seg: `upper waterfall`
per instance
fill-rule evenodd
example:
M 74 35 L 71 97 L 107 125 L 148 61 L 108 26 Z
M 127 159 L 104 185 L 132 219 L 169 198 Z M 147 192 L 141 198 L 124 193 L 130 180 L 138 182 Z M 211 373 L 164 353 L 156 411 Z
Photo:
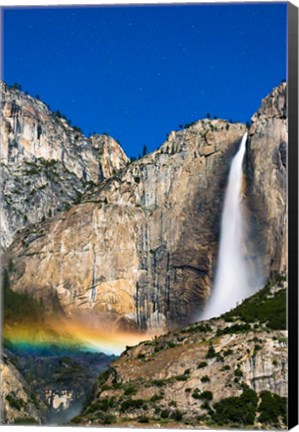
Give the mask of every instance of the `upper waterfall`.
M 242 213 L 241 200 L 241 195 L 243 176 L 242 164 L 246 150 L 247 132 L 243 137 L 238 151 L 234 157 L 231 164 L 227 186 L 225 194 L 223 211 L 221 222 L 221 230 L 215 281 L 212 295 L 200 319 L 207 319 L 218 316 L 234 307 L 239 301 L 243 299 L 250 293 L 249 274 L 243 251 L 244 247 L 244 218 Z

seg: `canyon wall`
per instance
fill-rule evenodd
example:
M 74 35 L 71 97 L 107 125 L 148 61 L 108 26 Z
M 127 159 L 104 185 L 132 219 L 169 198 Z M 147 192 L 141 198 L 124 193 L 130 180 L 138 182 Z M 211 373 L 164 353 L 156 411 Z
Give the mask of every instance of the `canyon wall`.
M 39 222 L 69 207 L 80 199 L 82 193 L 95 184 L 112 175 L 118 170 L 124 168 L 128 162 L 127 157 L 117 142 L 107 135 L 94 135 L 90 139 L 86 138 L 78 128 L 70 126 L 68 122 L 59 115 L 55 114 L 42 102 L 16 89 L 9 88 L 5 83 L 0 82 L 1 118 L 0 140 L 1 183 L 2 200 L 1 211 L 1 246 L 6 247 L 10 244 L 16 231 L 21 229 L 31 224 Z
M 117 172 L 104 168 L 111 176 L 86 190 L 71 208 L 18 233 L 4 257 L 4 264 L 10 268 L 10 284 L 13 290 L 25 291 L 42 300 L 49 309 L 56 307 L 68 316 L 93 314 L 94 319 L 104 320 L 122 328 L 152 330 L 163 330 L 186 324 L 199 314 L 210 294 L 216 261 L 222 206 L 230 162 L 247 127 L 239 123 L 232 124 L 222 120 L 204 119 L 182 130 L 170 133 L 166 141 L 158 150 Z M 266 277 L 272 272 L 285 270 L 286 255 L 285 248 L 286 219 L 285 176 L 287 129 L 285 114 L 286 84 L 281 84 L 264 100 L 261 108 L 253 117 L 245 166 L 244 202 L 248 205 L 251 222 L 249 233 L 257 247 L 256 260 L 262 260 Z M 99 180 L 99 166 L 93 171 L 91 161 L 87 179 Z M 105 161 L 114 160 L 108 150 Z M 70 155 L 69 170 L 74 162 Z M 75 170 L 80 171 L 80 165 Z
M 256 247 L 262 257 L 266 280 L 273 272 L 285 272 L 287 268 L 287 158 L 288 132 L 286 83 L 281 83 L 263 100 L 260 108 L 252 118 L 252 124 L 249 134 L 246 172 L 247 176 L 247 196 L 248 200 L 247 207 L 249 209 L 252 229 L 251 233 L 257 242 Z

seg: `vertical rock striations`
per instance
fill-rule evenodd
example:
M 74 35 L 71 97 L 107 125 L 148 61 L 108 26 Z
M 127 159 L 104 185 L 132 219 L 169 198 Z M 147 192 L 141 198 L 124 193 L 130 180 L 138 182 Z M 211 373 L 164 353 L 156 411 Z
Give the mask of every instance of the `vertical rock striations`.
M 47 303 L 55 297 L 66 313 L 72 315 L 92 310 L 99 317 L 110 318 L 121 326 L 133 325 L 143 329 L 157 330 L 188 323 L 193 315 L 202 308 L 210 291 L 223 197 L 229 163 L 246 128 L 241 124 L 230 124 L 221 120 L 203 120 L 182 131 L 172 132 L 159 150 L 138 161 L 131 164 L 121 174 L 110 178 L 84 195 L 80 204 L 37 227 L 34 233 L 29 229 L 17 238 L 9 252 L 13 258 L 11 285 L 14 290 L 26 290 Z
M 252 118 L 252 125 L 250 129 L 247 159 L 247 187 L 248 207 L 251 212 L 251 219 L 254 230 L 251 234 L 258 240 L 257 248 L 260 252 L 262 257 L 262 263 L 266 279 L 272 272 L 285 272 L 287 263 L 287 212 L 286 185 L 287 179 L 286 175 L 288 130 L 286 92 L 286 83 L 280 83 L 262 102 L 261 107 Z
M 19 233 L 5 256 L 4 263 L 10 263 L 10 283 L 13 290 L 27 291 L 50 307 L 55 300 L 67 315 L 89 315 L 111 321 L 118 327 L 163 330 L 187 324 L 202 309 L 210 293 L 215 265 L 222 207 L 230 162 L 246 129 L 241 123 L 231 124 L 221 120 L 201 120 L 183 130 L 170 133 L 166 141 L 158 150 L 115 173 L 108 161 L 121 151 L 112 151 L 109 137 L 94 137 L 89 141 L 84 138 L 80 149 L 90 145 L 95 149 L 95 140 L 102 140 L 102 164 L 93 170 L 94 165 L 88 159 L 89 152 L 82 154 L 78 149 L 78 166 L 71 171 L 75 163 L 70 155 L 67 164 L 69 172 L 76 172 L 76 179 L 82 175 L 80 161 L 86 160 L 86 181 L 109 178 L 85 191 L 79 204 L 43 223 Z M 246 197 L 254 229 L 250 231 L 251 239 L 255 235 L 261 240 L 257 245 L 264 262 L 266 273 L 285 269 L 284 243 L 286 226 L 285 215 L 285 151 L 287 139 L 285 112 L 285 85 L 281 84 L 264 100 L 261 108 L 253 118 L 248 147 L 246 170 Z M 123 159 L 118 155 L 111 166 L 121 168 Z M 68 125 L 61 125 L 62 130 L 69 130 Z
M 1 219 L 1 245 L 5 247 L 11 243 L 15 232 L 30 224 L 38 222 L 68 208 L 73 203 L 79 201 L 82 194 L 87 188 L 112 175 L 127 164 L 128 158 L 116 141 L 105 135 L 95 135 L 88 140 L 78 128 L 70 126 L 65 119 L 56 115 L 42 102 L 29 96 L 18 90 L 9 88 L 5 83 L 1 81 L 1 151 L 0 156 L 1 162 L 2 194 Z

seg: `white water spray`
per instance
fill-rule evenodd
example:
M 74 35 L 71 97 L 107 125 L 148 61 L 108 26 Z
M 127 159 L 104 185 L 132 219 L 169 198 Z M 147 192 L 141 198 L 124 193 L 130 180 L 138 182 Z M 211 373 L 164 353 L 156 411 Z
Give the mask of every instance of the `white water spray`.
M 232 161 L 224 201 L 224 205 L 221 223 L 220 242 L 219 246 L 218 259 L 214 286 L 212 295 L 200 319 L 207 319 L 218 316 L 234 307 L 239 302 L 248 296 L 251 292 L 249 280 L 249 270 L 244 257 L 244 220 L 241 207 L 241 194 L 243 175 L 242 166 L 246 148 L 247 132 L 243 137 L 238 151 Z

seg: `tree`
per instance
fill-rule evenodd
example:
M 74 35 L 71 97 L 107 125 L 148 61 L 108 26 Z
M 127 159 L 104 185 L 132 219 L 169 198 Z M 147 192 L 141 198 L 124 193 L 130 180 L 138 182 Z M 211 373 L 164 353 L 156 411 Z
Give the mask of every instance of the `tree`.
M 206 115 L 206 118 L 210 119 L 211 117 L 209 111 Z
M 143 153 L 142 153 L 144 157 L 147 153 L 147 147 L 145 144 L 143 147 Z
M 22 85 L 16 82 L 15 82 L 12 87 L 14 89 L 21 91 L 22 89 Z
M 216 356 L 216 352 L 212 344 L 213 343 L 210 343 L 206 357 L 207 359 L 212 358 Z

